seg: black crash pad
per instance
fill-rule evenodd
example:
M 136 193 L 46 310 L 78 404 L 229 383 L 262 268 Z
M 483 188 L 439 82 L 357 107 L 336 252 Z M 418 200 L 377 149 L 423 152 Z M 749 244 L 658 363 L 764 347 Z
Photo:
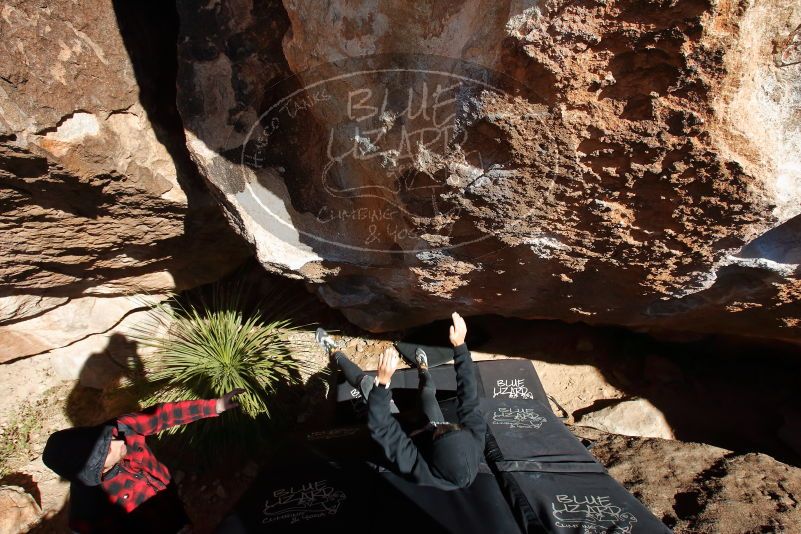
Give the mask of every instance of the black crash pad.
M 604 468 L 551 412 L 537 400 L 486 399 L 481 400 L 481 408 L 489 429 L 485 454 L 522 529 L 527 533 L 607 532 L 620 534 L 666 532 L 671 532 L 635 498 L 609 475 Z
M 520 530 L 495 477 L 486 465 L 470 488 L 459 491 L 446 491 L 415 485 L 390 472 L 353 459 L 353 450 L 364 450 L 361 432 L 315 432 L 306 443 L 295 443 L 284 458 L 270 463 L 239 502 L 235 510 L 218 528 L 217 533 L 232 534 L 263 532 L 307 533 L 363 531 L 407 534 L 416 532 L 482 534 L 491 532 L 515 534 Z M 331 460 L 329 456 L 338 456 L 343 452 L 343 459 Z
M 525 533 L 579 533 L 642 534 L 667 533 L 672 532 L 621 485 L 605 473 L 504 472 L 498 475 L 499 480 Z
M 506 359 L 476 362 L 479 391 L 479 396 L 491 398 L 524 399 L 535 399 L 548 406 L 547 396 L 531 361 L 522 359 Z M 449 398 L 456 393 L 456 377 L 453 365 L 442 365 L 428 370 L 442 399 Z M 393 390 L 417 390 L 419 382 L 417 368 L 409 368 L 396 371 L 392 378 L 390 386 Z M 341 379 L 337 386 L 336 402 L 355 401 L 361 400 L 361 393 Z M 375 376 L 375 370 L 367 370 L 366 375 Z
M 496 454 L 505 462 L 518 462 L 518 470 L 525 470 L 524 462 L 555 463 L 578 463 L 589 462 L 600 466 L 586 448 L 547 407 L 537 400 L 525 400 L 489 399 L 485 398 L 480 401 L 480 408 L 493 439 L 492 446 L 497 448 Z
M 338 427 L 306 434 L 285 453 L 272 460 L 218 531 L 226 533 L 259 532 L 309 532 L 355 530 L 394 532 L 527 533 L 609 533 L 626 534 L 671 532 L 607 472 L 551 411 L 545 392 L 531 362 L 522 359 L 477 362 L 481 409 L 488 425 L 486 461 L 472 487 L 450 492 L 414 485 L 386 469 L 380 449 L 372 442 L 364 424 L 351 424 L 364 414 L 364 401 L 345 383 L 336 390 Z M 452 365 L 443 364 L 431 370 L 438 388 L 438 398 L 446 419 L 455 421 L 455 373 Z M 404 426 L 404 413 L 417 394 L 417 369 L 403 369 L 392 377 L 393 396 L 401 411 L 399 419 Z
M 429 372 L 438 391 L 455 393 L 456 387 L 456 380 L 455 373 L 452 366 L 441 367 L 430 369 Z M 390 384 L 391 389 L 396 390 L 408 389 L 409 390 L 417 390 L 419 383 L 418 372 L 416 368 L 411 368 L 407 369 L 400 369 L 393 374 Z M 336 396 L 337 402 L 350 401 L 357 401 L 361 400 L 361 395 L 359 391 L 343 380 L 338 383 Z M 376 371 L 371 370 L 364 372 L 370 376 L 376 376 Z
M 422 345 L 415 343 L 398 341 L 394 344 L 396 348 L 406 362 L 413 367 L 416 366 L 416 349 L 420 348 L 425 352 L 428 363 L 430 369 L 449 363 L 454 359 L 454 353 L 453 348 L 429 345 Z
M 524 359 L 507 359 L 476 362 L 480 379 L 479 396 L 494 399 L 523 400 L 536 400 L 545 406 L 547 411 L 550 412 L 549 401 L 532 362 Z

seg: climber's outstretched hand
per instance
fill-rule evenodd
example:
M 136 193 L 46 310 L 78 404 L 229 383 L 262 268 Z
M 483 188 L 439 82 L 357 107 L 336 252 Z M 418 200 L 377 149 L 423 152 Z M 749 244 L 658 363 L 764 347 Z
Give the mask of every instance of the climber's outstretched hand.
M 456 312 L 451 315 L 453 324 L 450 327 L 449 334 L 449 338 L 452 345 L 456 347 L 464 343 L 467 331 L 466 323 L 462 317 Z
M 397 368 L 399 363 L 398 352 L 390 348 L 382 353 L 379 357 L 379 362 L 377 372 L 377 376 L 379 384 L 389 384 L 391 377 Z

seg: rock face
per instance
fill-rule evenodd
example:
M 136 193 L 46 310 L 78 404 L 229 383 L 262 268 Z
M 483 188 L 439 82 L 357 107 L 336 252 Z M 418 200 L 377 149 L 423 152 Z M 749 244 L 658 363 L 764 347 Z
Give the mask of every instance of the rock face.
M 612 476 L 624 485 L 658 517 L 677 533 L 720 534 L 737 534 L 745 532 L 795 532 L 801 530 L 801 510 L 797 497 L 801 489 L 801 470 L 781 463 L 764 454 L 735 454 L 723 449 L 701 444 L 642 438 L 633 438 L 576 428 L 573 431 L 592 442 L 591 452 L 606 466 Z
M 663 414 L 646 399 L 636 399 L 623 401 L 608 407 L 590 413 L 576 421 L 580 425 L 588 426 L 611 433 L 632 436 L 653 437 L 665 439 L 674 439 L 674 434 Z
M 646 328 L 725 332 L 791 339 L 799 337 L 801 282 L 801 135 L 798 130 L 801 95 L 801 65 L 794 63 L 793 32 L 801 23 L 801 6 L 792 0 L 772 0 L 755 4 L 698 0 L 585 2 L 547 1 L 368 3 L 240 0 L 235 2 L 181 2 L 178 99 L 191 154 L 241 234 L 252 243 L 267 269 L 308 280 L 323 299 L 366 329 L 383 330 L 429 321 L 457 308 L 469 314 L 492 313 L 528 318 L 545 317 Z
M 118 296 L 134 292 L 160 292 L 210 282 L 235 266 L 249 253 L 218 211 L 189 158 L 174 101 L 176 13 L 158 7 L 157 3 L 143 4 L 139 12 L 116 2 L 36 2 L 10 1 L 0 8 L 0 201 L 0 334 L 4 341 L 0 362 L 60 347 L 110 329 L 136 305 Z
M 33 498 L 29 495 L 21 488 L 13 486 L 0 486 L 0 532 L 11 534 L 27 532 L 29 527 L 36 523 L 41 513 L 40 508 Z

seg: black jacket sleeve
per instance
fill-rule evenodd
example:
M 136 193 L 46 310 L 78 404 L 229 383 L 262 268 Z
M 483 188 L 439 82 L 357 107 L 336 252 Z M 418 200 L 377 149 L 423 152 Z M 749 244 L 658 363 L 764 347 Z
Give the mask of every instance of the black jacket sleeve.
M 427 464 L 420 454 L 416 446 L 403 430 L 398 422 L 391 414 L 390 410 L 391 390 L 381 387 L 375 387 L 370 392 L 368 399 L 368 426 L 371 436 L 382 448 L 388 460 L 396 466 L 400 473 L 407 476 L 415 482 L 425 484 L 434 482 L 434 478 Z
M 474 365 L 468 347 L 464 343 L 454 348 L 454 361 L 457 384 L 457 414 L 459 422 L 482 444 L 482 450 L 485 437 L 486 424 L 478 409 L 479 403 Z

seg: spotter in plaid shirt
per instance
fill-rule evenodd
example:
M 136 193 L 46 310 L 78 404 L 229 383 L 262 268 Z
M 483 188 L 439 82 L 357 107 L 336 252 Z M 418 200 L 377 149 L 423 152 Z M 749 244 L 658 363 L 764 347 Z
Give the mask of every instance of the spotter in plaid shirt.
M 138 413 L 126 414 L 116 420 L 116 427 L 112 428 L 112 439 L 122 439 L 127 450 L 124 456 L 107 472 L 103 475 L 101 484 L 110 501 L 119 505 L 129 512 L 160 491 L 166 489 L 171 477 L 167 467 L 156 458 L 146 443 L 145 436 L 155 434 L 174 426 L 183 425 L 205 418 L 219 416 L 216 409 L 217 399 L 159 404 Z
M 114 509 L 130 513 L 168 487 L 171 478 L 167 467 L 156 458 L 146 443 L 145 437 L 178 425 L 186 424 L 208 417 L 215 417 L 224 411 L 239 406 L 232 398 L 245 390 L 237 389 L 218 399 L 188 401 L 160 404 L 138 413 L 126 414 L 96 427 L 78 427 L 59 431 L 51 435 L 43 453 L 43 461 L 51 469 L 71 482 L 71 494 L 75 497 L 87 494 L 87 490 L 101 490 L 107 502 L 112 503 Z M 80 507 L 76 499 L 71 499 L 70 527 L 77 532 L 106 532 L 108 518 L 115 515 L 90 513 L 97 506 Z

